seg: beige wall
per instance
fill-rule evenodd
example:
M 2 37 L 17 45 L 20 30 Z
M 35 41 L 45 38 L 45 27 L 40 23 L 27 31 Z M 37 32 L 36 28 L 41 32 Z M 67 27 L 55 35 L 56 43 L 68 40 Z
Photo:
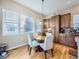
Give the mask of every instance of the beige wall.
M 10 0 L 0 0 L 0 10 L 2 8 L 10 10 L 23 14 L 37 18 L 41 19 L 39 18 L 41 18 L 41 14 L 38 13 L 34 11 L 19 4 Z M 1 33 L 0 36 L 0 41 L 1 43 L 5 42 L 9 45 L 9 49 L 22 45 L 27 43 L 27 34 L 23 34 L 10 36 L 1 36 Z M 73 6 L 72 8 L 66 9 L 62 11 L 57 12 L 57 14 L 61 14 L 70 13 L 68 12 L 72 13 L 72 15 L 76 13 L 79 13 L 79 5 L 75 5 L 77 6 Z M 2 29 L 2 20 L 1 16 L 3 15 L 0 15 L 0 34 L 2 31 L 1 32 Z
M 61 11 L 58 13 L 63 14 L 69 13 L 74 14 L 79 13 L 79 5 L 76 5 L 72 7 Z
M 62 15 L 67 13 L 71 13 L 71 20 L 73 20 L 73 15 L 75 14 L 79 14 L 79 4 L 77 5 L 70 7 L 72 8 L 67 8 L 56 12 L 52 15 L 47 17 L 48 19 L 52 17 L 52 16 L 59 15 L 59 14 Z M 73 24 L 72 22 L 74 21 L 71 21 L 71 28 Z
M 40 19 L 41 18 L 41 14 L 38 13 L 30 9 L 19 4 L 13 1 L 9 0 L 0 0 L 0 10 L 2 8 L 10 10 L 17 12 L 21 14 L 26 14 L 24 15 L 30 16 L 35 18 L 39 18 Z M 27 43 L 27 34 L 22 34 L 9 36 L 1 36 L 3 34 L 0 34 L 0 38 L 0 43 L 4 43 L 4 42 L 8 44 L 9 48 L 10 49 L 14 48 L 18 46 L 23 45 Z M 2 15 L 0 13 L 0 33 L 2 32 L 2 17 L 1 19 Z
M 64 10 L 61 12 L 59 13 L 62 14 L 71 13 L 71 28 L 73 24 L 73 15 L 75 14 L 79 14 L 79 5 L 76 5 L 68 9 Z

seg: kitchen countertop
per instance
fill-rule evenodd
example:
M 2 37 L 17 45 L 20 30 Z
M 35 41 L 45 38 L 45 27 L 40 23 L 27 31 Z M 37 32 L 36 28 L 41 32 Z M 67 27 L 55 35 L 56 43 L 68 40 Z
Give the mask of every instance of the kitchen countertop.
M 77 32 L 73 34 L 76 36 L 79 36 L 79 32 Z

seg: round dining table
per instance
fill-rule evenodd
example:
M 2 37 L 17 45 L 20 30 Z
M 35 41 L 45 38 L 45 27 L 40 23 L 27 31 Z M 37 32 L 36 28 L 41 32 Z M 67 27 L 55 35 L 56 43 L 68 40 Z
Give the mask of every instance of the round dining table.
M 39 43 L 42 44 L 40 43 L 44 43 L 45 37 L 46 36 L 39 35 L 35 37 L 34 40 L 35 40 Z M 38 44 L 36 47 L 36 52 L 42 52 L 43 50 Z

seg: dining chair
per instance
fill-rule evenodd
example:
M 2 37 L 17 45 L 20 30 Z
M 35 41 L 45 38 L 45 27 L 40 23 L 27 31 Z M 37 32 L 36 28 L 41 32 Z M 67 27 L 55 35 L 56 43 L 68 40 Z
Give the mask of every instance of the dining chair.
M 53 57 L 53 48 L 52 50 L 53 45 L 53 40 L 54 38 L 52 34 L 49 33 L 47 34 L 46 35 L 44 43 L 40 43 L 40 47 L 44 50 L 45 55 L 45 59 L 46 59 L 46 54 L 48 50 L 51 50 L 52 55 Z
M 32 48 L 37 46 L 38 44 L 38 42 L 37 41 L 33 39 L 32 34 L 33 33 L 29 33 L 28 36 L 28 41 L 29 47 L 28 45 L 29 54 L 30 56 Z

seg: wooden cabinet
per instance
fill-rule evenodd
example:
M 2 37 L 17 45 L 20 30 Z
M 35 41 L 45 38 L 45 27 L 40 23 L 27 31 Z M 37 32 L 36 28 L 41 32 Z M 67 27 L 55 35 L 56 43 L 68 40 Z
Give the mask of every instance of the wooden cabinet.
M 71 34 L 59 34 L 59 43 L 72 47 L 76 47 L 75 42 L 75 38 L 73 34 L 69 35 Z
M 75 39 L 73 34 L 69 35 L 64 33 L 65 34 L 59 34 L 59 43 L 67 45 L 67 46 L 76 47 L 75 43 Z M 71 26 L 70 27 L 71 23 L 71 14 L 69 13 L 67 14 L 61 15 L 60 24 L 60 26 L 61 28 L 66 27 L 70 28 Z
M 60 20 L 61 27 L 70 27 L 71 19 L 71 14 L 69 13 L 67 14 L 61 15 L 61 22 Z
M 60 41 L 58 40 L 59 38 L 59 27 L 60 27 L 59 23 L 60 19 L 60 15 L 56 15 L 58 16 L 54 16 L 49 19 L 47 19 L 43 20 L 43 27 L 45 32 L 48 28 L 54 28 L 54 39 L 55 37 L 54 41 L 56 42 Z
M 53 26 L 54 28 L 54 39 L 55 37 L 54 41 L 56 42 L 59 42 L 59 26 L 60 28 L 59 24 L 60 16 L 58 14 L 57 16 L 51 17 L 50 24 L 51 29 Z
M 44 29 L 50 28 L 54 28 L 54 42 L 57 42 L 68 46 L 75 47 L 75 40 L 73 35 L 60 34 L 59 31 L 61 30 L 58 30 L 62 27 L 69 27 L 70 29 L 71 18 L 71 14 L 69 13 L 67 14 L 61 15 L 53 16 L 49 19 L 44 20 Z
M 66 44 L 66 41 L 65 36 L 66 38 L 65 34 L 59 34 L 59 43 L 64 44 Z

